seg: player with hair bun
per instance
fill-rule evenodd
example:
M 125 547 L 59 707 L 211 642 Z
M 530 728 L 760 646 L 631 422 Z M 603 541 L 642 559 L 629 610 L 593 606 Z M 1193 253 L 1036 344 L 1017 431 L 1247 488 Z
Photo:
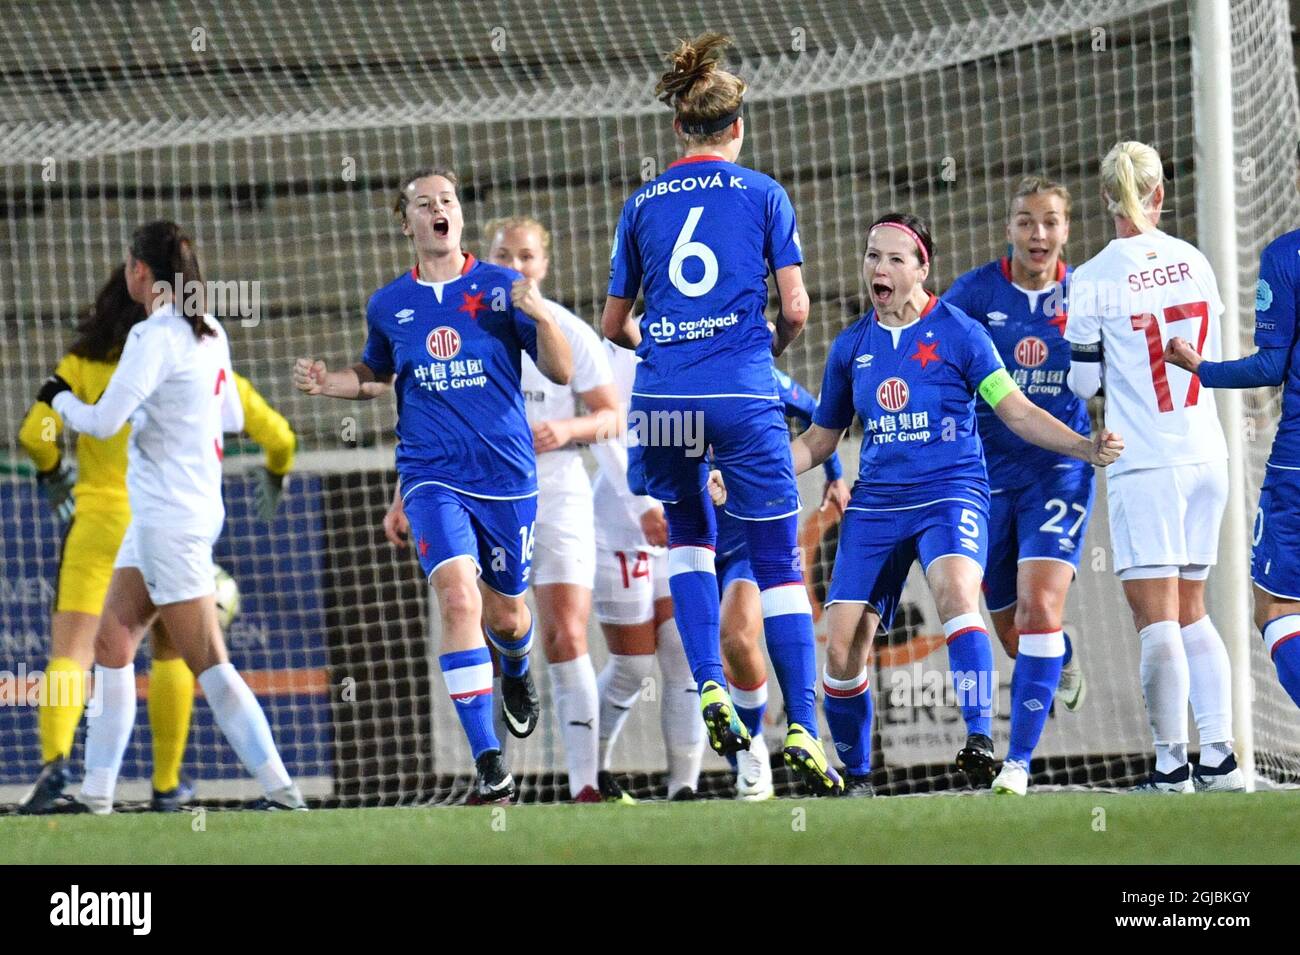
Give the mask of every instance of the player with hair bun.
M 677 622 L 696 683 L 710 745 L 722 756 L 748 748 L 751 738 L 727 689 L 719 642 L 719 599 L 715 564 L 716 522 L 706 487 L 708 446 L 728 483 L 732 513 L 744 522 L 751 561 L 760 590 L 767 646 L 786 702 L 789 724 L 783 759 L 815 794 L 835 793 L 842 785 L 819 742 L 815 706 L 816 666 L 811 608 L 796 559 L 799 498 L 789 453 L 788 434 L 773 375 L 773 359 L 801 333 L 810 309 L 801 273 L 802 256 L 793 208 L 784 189 L 772 178 L 736 164 L 746 132 L 742 109 L 746 83 L 720 66 L 728 38 L 709 32 L 678 44 L 655 92 L 671 108 L 684 155 L 625 201 L 615 235 L 602 329 L 606 337 L 639 353 L 630 419 L 638 440 L 629 452 L 632 489 L 663 501 L 669 530 L 669 580 Z M 781 305 L 772 335 L 765 317 L 769 272 L 774 274 Z M 633 303 L 644 291 L 645 311 L 639 322 L 632 319 Z
M 1007 371 L 986 329 L 961 311 L 924 289 L 935 252 L 926 224 L 911 214 L 890 213 L 875 221 L 867 231 L 863 276 L 873 308 L 837 336 L 828 353 L 818 407 L 811 427 L 792 442 L 795 469 L 799 474 L 827 459 L 856 415 L 865 427 L 858 476 L 845 516 L 826 603 L 829 635 L 823 705 L 836 747 L 844 759 L 847 795 L 870 796 L 872 704 L 868 680 L 870 650 L 878 627 L 890 627 L 911 564 L 919 558 L 945 630 L 953 685 L 969 735 L 955 762 L 977 788 L 990 785 L 995 769 L 991 732 L 995 683 L 990 643 L 979 611 L 980 587 L 988 550 L 989 484 L 973 406 L 978 395 L 1016 436 L 1032 444 L 1097 465 L 1110 464 L 1122 451 L 1123 440 L 1109 432 L 1084 437 L 1026 398 Z
M 1220 317 L 1224 310 L 1213 271 L 1199 249 L 1158 229 L 1165 195 L 1162 160 L 1154 148 L 1135 141 L 1118 142 L 1101 161 L 1101 184 L 1116 237 L 1098 254 L 1074 270 L 1066 337 L 1073 347 L 1069 387 L 1086 400 L 1105 382 L 1107 422 L 1127 434 L 1129 450 L 1106 474 L 1114 566 L 1131 609 L 1141 644 L 1140 675 L 1156 751 L 1156 766 L 1142 790 L 1167 793 L 1242 789 L 1245 783 L 1232 750 L 1231 675 L 1227 651 L 1204 606 L 1205 581 L 1217 557 L 1220 526 L 1228 495 L 1227 448 L 1212 394 L 1188 371 L 1165 360 L 1166 343 L 1176 329 L 1195 337 L 1197 351 L 1214 362 L 1220 355 Z M 1194 770 L 1188 762 L 1188 700 L 1197 720 L 1201 756 Z
M 1011 431 L 987 403 L 978 403 L 977 418 L 990 481 L 989 549 L 984 581 L 985 598 L 1000 642 L 1015 663 L 1011 685 L 1010 742 L 1007 757 L 993 785 L 994 792 L 1023 795 L 1027 792 L 1030 759 L 1045 726 L 1054 693 L 1070 711 L 1082 704 L 1084 679 L 1063 621 L 1065 603 L 1081 556 L 1094 496 L 1094 472 L 1085 462 L 1028 444 Z M 985 326 L 1010 373 L 1033 403 L 1045 409 L 1083 436 L 1091 430 L 1087 407 L 1066 385 L 1071 351 L 1063 336 L 1070 274 L 1061 254 L 1069 235 L 1071 196 L 1064 186 L 1040 176 L 1028 176 L 1018 184 L 1012 198 L 1005 232 L 1011 253 L 962 275 L 942 298 Z

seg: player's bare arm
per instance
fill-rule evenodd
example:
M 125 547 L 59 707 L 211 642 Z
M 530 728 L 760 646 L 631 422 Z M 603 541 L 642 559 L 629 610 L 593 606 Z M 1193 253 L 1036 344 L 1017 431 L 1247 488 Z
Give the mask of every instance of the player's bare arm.
M 639 325 L 631 318 L 635 300 L 608 295 L 601 322 L 602 334 L 614 343 L 626 348 L 635 349 L 640 345 L 641 339 Z
M 813 423 L 791 443 L 791 449 L 795 473 L 799 475 L 824 462 L 837 447 L 843 434 L 842 430 L 828 429 Z
M 533 319 L 537 327 L 537 368 L 548 380 L 560 385 L 568 384 L 574 368 L 571 348 L 559 325 L 547 306 L 535 281 L 522 278 L 516 280 L 512 288 L 512 300 L 517 308 Z
M 1078 434 L 1055 417 L 1033 403 L 1018 389 L 1007 394 L 993 406 L 1000 419 L 1015 433 L 1025 441 L 1056 452 L 1074 457 L 1100 467 L 1107 466 L 1119 458 L 1124 446 L 1122 437 L 1106 429 L 1089 438 Z
M 780 355 L 802 332 L 806 324 L 810 311 L 809 300 L 802 276 L 802 269 L 800 265 L 790 265 L 776 270 L 776 280 L 781 302 L 781 311 L 777 319 L 772 349 L 773 355 Z
M 325 361 L 317 359 L 298 358 L 293 369 L 293 381 L 298 390 L 310 396 L 322 396 L 356 400 L 369 400 L 386 393 L 391 389 L 393 376 L 377 377 L 372 369 L 362 361 L 340 371 L 328 371 Z

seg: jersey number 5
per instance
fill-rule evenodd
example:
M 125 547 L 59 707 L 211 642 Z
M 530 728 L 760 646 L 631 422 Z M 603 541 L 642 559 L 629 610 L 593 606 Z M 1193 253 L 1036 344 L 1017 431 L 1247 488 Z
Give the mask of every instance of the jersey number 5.
M 683 295 L 694 298 L 707 294 L 715 286 L 718 275 L 718 264 L 716 256 L 712 249 L 701 241 L 693 241 L 692 237 L 702 215 L 703 207 L 697 206 L 690 209 L 685 222 L 677 237 L 669 264 L 669 276 L 672 283 Z M 692 258 L 700 260 L 703 267 L 703 276 L 695 281 L 687 280 L 683 273 L 684 262 Z
M 1159 323 L 1155 315 L 1146 313 L 1131 316 L 1132 330 L 1145 332 L 1152 377 L 1158 409 L 1161 413 L 1172 412 L 1174 408 L 1164 358 L 1164 345 Z M 1200 325 L 1196 343 L 1197 353 L 1201 352 L 1207 335 L 1209 323 L 1208 306 L 1203 300 L 1186 304 L 1170 306 L 1164 309 L 1164 317 L 1167 325 L 1178 321 L 1200 319 Z M 1199 377 L 1192 375 L 1183 407 L 1192 407 L 1198 403 L 1200 387 Z

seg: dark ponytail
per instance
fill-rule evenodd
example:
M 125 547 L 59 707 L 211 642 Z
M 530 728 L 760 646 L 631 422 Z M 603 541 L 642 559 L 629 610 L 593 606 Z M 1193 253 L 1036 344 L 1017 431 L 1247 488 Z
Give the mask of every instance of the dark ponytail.
M 132 257 L 146 264 L 152 272 L 155 286 L 161 284 L 171 292 L 177 312 L 189 322 L 197 339 L 217 333 L 205 320 L 205 307 L 202 276 L 193 239 L 176 223 L 164 220 L 159 220 L 139 226 L 133 234 L 130 250 Z M 197 290 L 197 295 L 191 297 L 186 290 Z M 179 280 L 180 288 L 174 287 Z
M 84 311 L 77 329 L 77 336 L 69 349 L 70 353 L 93 361 L 115 362 L 119 359 L 127 334 L 134 325 L 146 317 L 145 307 L 131 298 L 126 280 L 125 266 L 119 263 L 97 294 L 94 303 Z

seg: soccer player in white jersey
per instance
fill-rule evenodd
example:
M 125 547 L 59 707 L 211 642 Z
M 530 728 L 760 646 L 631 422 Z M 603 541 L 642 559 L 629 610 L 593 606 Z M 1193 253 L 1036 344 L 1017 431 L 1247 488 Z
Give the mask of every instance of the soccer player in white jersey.
M 568 385 L 557 385 L 543 376 L 529 356 L 522 357 L 521 384 L 536 454 L 539 495 L 531 581 L 538 612 L 542 647 L 549 665 L 555 713 L 566 756 L 570 797 L 577 802 L 602 802 L 598 781 L 598 693 L 596 675 L 588 653 L 587 638 L 596 563 L 592 489 L 578 446 L 588 444 L 604 467 L 609 453 L 604 442 L 618 430 L 617 401 L 606 351 L 592 328 L 562 305 L 546 299 L 573 353 L 573 374 Z M 512 217 L 491 222 L 484 230 L 489 261 L 513 269 L 541 286 L 548 273 L 551 235 L 537 219 Z M 577 415 L 576 398 L 580 398 L 587 413 Z
M 629 802 L 610 770 L 613 748 L 631 709 L 646 689 L 657 656 L 662 679 L 659 690 L 661 726 L 667 757 L 667 796 L 676 801 L 695 797 L 704 742 L 704 727 L 698 715 L 698 688 L 691 671 L 673 613 L 673 604 L 668 582 L 667 525 L 662 504 L 652 497 L 635 495 L 628 486 L 626 452 L 620 443 L 608 444 L 617 456 L 612 467 L 603 467 L 594 484 L 597 566 L 594 608 L 611 654 L 598 679 L 600 694 L 600 790 L 607 802 Z M 628 407 L 639 359 L 634 351 L 605 341 L 620 407 Z
M 70 811 L 110 814 L 117 778 L 136 718 L 135 653 L 142 638 L 158 617 L 199 683 L 221 729 L 247 771 L 259 781 L 265 794 L 259 808 L 306 809 L 274 744 L 267 719 L 254 695 L 230 662 L 217 617 L 212 549 L 225 521 L 220 482 L 224 431 L 241 431 L 244 414 L 236 389 L 227 338 L 219 323 L 203 312 L 201 298 L 190 291 L 202 282 L 193 240 L 175 223 L 157 220 L 136 229 L 125 265 L 129 295 L 148 310 L 148 318 L 131 328 L 115 371 L 99 401 L 90 406 L 77 398 L 66 381 L 52 375 L 40 393 L 70 428 L 105 440 L 131 421 L 126 480 L 132 517 L 121 543 L 95 637 L 94 697 L 88 722 L 83 785 Z
M 1224 309 L 1211 267 L 1197 248 L 1157 229 L 1165 196 L 1160 155 L 1145 143 L 1120 142 L 1102 159 L 1101 178 L 1108 213 L 1113 219 L 1116 237 L 1098 254 L 1074 271 L 1066 335 L 1073 349 L 1069 385 L 1080 398 L 1090 398 L 1105 381 L 1107 425 L 1127 436 L 1128 452 L 1107 470 L 1107 492 L 1115 569 L 1122 582 L 1141 641 L 1141 678 L 1156 750 L 1156 767 L 1144 790 L 1172 793 L 1243 788 L 1232 749 L 1230 668 L 1226 649 L 1204 606 L 1205 580 L 1216 559 L 1220 525 L 1228 491 L 1226 445 L 1212 394 L 1194 375 L 1165 361 L 1166 341 L 1178 335 L 1194 340 L 1198 352 L 1213 362 L 1220 357 L 1219 320 Z M 1201 760 L 1194 771 L 1188 763 L 1188 699 L 1197 721 Z

